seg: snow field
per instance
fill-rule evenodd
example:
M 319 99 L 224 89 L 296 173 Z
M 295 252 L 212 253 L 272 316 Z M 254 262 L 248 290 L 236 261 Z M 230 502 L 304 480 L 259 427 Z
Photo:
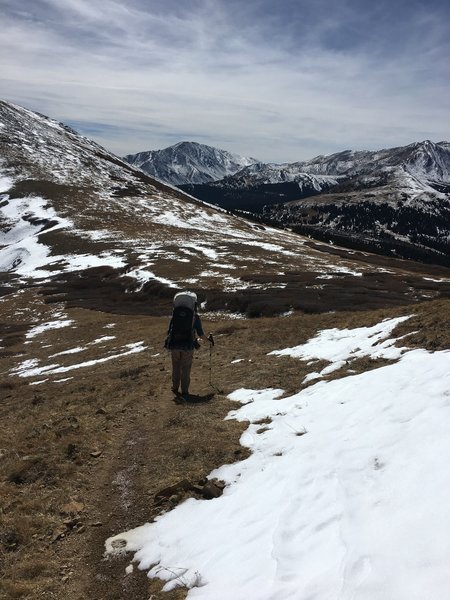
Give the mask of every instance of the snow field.
M 49 262 L 48 256 L 51 251 L 43 244 L 39 243 L 37 235 L 43 230 L 42 221 L 51 221 L 55 223 L 48 231 L 70 226 L 70 221 L 57 218 L 55 211 L 47 206 L 47 202 L 42 197 L 28 197 L 21 199 L 7 199 L 6 203 L 0 207 L 0 216 L 12 223 L 12 227 L 0 236 L 0 271 L 13 271 L 23 275 L 35 271 L 44 264 Z M 31 222 L 31 217 L 36 224 Z
M 51 256 L 51 250 L 39 236 L 58 229 L 69 229 L 73 227 L 72 221 L 59 217 L 54 210 L 44 198 L 38 197 L 28 197 L 20 199 L 8 199 L 6 204 L 0 208 L 0 216 L 12 223 L 12 227 L 0 236 L 0 271 L 12 271 L 22 276 L 42 278 L 62 272 L 107 265 L 118 268 L 125 266 L 124 258 L 118 255 L 121 250 L 115 253 L 105 252 L 95 255 L 88 254 Z M 42 268 L 53 265 L 53 270 L 49 271 Z M 44 225 L 49 222 L 53 224 L 44 230 Z M 58 264 L 59 268 L 54 267 Z
M 210 474 L 227 482 L 223 496 L 210 501 L 190 499 L 146 525 L 106 540 L 106 552 L 132 551 L 138 567 L 167 582 L 164 590 L 183 584 L 190 589 L 188 598 L 232 600 L 419 600 L 444 598 L 450 586 L 450 507 L 445 491 L 450 489 L 450 438 L 447 433 L 450 414 L 450 351 L 431 353 L 424 350 L 406 351 L 397 363 L 329 382 L 320 382 L 290 397 L 282 398 L 282 389 L 236 390 L 229 398 L 243 404 L 226 417 L 250 422 L 240 442 L 253 451 L 247 460 L 219 468 Z M 369 339 L 377 334 L 379 343 L 392 324 L 384 323 L 367 335 L 347 333 L 346 338 Z M 339 361 L 343 352 L 323 336 L 323 347 Z M 263 427 L 257 421 L 269 417 L 271 422 Z

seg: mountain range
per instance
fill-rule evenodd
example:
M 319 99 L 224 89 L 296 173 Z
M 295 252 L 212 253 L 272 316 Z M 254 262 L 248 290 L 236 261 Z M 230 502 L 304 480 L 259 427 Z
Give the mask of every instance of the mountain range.
M 347 152 L 310 161 L 300 167 L 311 173 L 333 172 L 341 178 L 334 186 L 313 197 L 293 200 L 285 204 L 265 209 L 265 213 L 279 222 L 293 226 L 304 233 L 309 232 L 320 237 L 334 235 L 334 240 L 388 253 L 393 252 L 405 257 L 449 264 L 450 246 L 450 144 L 444 142 L 436 143 L 425 141 L 407 146 L 378 152 Z
M 174 178 L 171 182 L 195 197 L 233 211 L 245 211 L 253 213 L 273 224 L 292 227 L 297 231 L 323 239 L 384 253 L 394 253 L 404 257 L 448 264 L 450 227 L 450 144 L 446 142 L 435 143 L 426 140 L 405 146 L 377 151 L 345 151 L 304 161 L 278 165 L 253 162 L 234 173 L 212 182 L 217 172 L 212 166 L 211 158 L 214 153 L 208 152 L 208 161 L 203 164 L 204 178 L 209 177 L 210 182 L 181 184 Z M 177 166 L 169 162 L 171 148 L 167 149 L 165 171 L 159 162 L 154 174 L 170 179 L 166 174 Z M 183 146 L 185 159 L 191 153 L 197 156 L 196 145 L 185 142 Z

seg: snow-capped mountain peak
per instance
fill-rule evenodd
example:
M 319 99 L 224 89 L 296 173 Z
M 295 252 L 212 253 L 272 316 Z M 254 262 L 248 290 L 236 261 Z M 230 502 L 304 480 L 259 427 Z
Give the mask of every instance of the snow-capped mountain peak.
M 405 161 L 405 167 L 411 174 L 416 175 L 432 182 L 448 183 L 450 180 L 450 145 L 447 143 L 434 143 L 428 140 L 421 142 L 412 144 L 405 148 L 410 149 L 409 155 Z
M 196 184 L 206 183 L 221 179 L 238 171 L 244 167 L 256 163 L 257 159 L 242 156 L 220 149 L 195 142 L 183 141 L 164 149 L 147 151 L 125 156 L 125 160 L 131 164 L 140 168 L 154 177 L 173 185 Z

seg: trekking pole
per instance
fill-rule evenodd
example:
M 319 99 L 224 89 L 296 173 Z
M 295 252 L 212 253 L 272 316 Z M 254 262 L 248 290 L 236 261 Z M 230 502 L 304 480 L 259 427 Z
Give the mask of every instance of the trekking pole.
M 209 348 L 209 385 L 212 386 L 212 346 L 210 343 Z
M 209 350 L 209 386 L 213 388 L 217 393 L 222 394 L 223 394 L 223 391 L 219 389 L 219 388 L 212 383 L 212 348 L 215 344 L 212 334 L 211 333 L 208 337 L 209 343 L 210 341 Z
M 212 348 L 214 344 L 214 340 L 212 336 L 212 334 L 211 333 L 208 337 L 209 342 L 209 384 L 211 387 L 215 387 L 212 384 Z

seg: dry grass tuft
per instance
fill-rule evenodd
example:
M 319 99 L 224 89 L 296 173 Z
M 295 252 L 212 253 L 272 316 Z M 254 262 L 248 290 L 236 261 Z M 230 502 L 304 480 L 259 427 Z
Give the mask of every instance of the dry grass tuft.
M 4 598 L 13 600 L 19 598 L 31 598 L 35 587 L 32 584 L 18 581 L 5 580 L 0 582 L 0 592 L 3 592 Z
M 424 348 L 430 351 L 446 350 L 450 348 L 450 302 L 447 300 L 435 300 L 412 307 L 408 313 L 415 316 L 397 327 L 395 334 L 401 336 L 406 335 L 407 337 L 399 343 L 403 345 L 410 347 Z
M 268 417 L 261 419 L 257 421 L 254 421 L 254 424 L 259 425 L 270 425 L 268 424 L 272 423 L 272 418 Z
M 144 365 L 142 366 L 134 367 L 121 370 L 118 376 L 121 379 L 127 378 L 134 379 L 138 379 L 141 374 L 148 368 L 148 365 Z
M 269 430 L 270 428 L 266 426 L 265 427 L 261 427 L 256 430 L 256 434 L 261 434 Z
M 18 485 L 28 485 L 36 482 L 41 481 L 46 485 L 53 485 L 57 481 L 58 473 L 54 465 L 50 465 L 45 459 L 41 458 L 32 458 L 34 459 L 17 462 L 7 477 L 8 482 Z

